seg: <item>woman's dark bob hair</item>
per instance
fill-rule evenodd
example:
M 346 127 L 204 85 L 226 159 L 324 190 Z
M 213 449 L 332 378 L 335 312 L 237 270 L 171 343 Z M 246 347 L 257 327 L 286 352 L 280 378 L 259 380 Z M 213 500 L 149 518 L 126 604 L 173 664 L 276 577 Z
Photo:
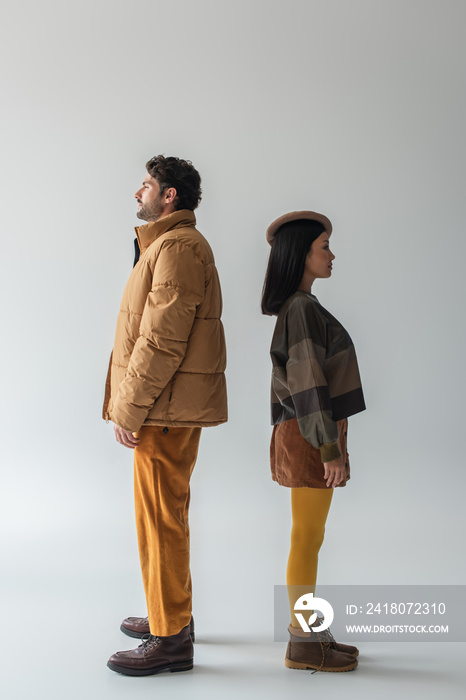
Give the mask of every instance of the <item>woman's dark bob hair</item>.
M 263 288 L 261 304 L 262 313 L 268 315 L 277 315 L 284 302 L 297 291 L 304 273 L 305 261 L 312 244 L 325 230 L 324 226 L 320 222 L 308 219 L 298 219 L 283 224 L 275 233 L 270 254 Z

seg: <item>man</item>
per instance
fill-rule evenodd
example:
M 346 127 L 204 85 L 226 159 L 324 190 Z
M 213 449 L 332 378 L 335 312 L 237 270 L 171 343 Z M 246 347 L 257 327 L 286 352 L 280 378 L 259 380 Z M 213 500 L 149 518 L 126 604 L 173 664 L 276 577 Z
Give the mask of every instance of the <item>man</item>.
M 105 419 L 113 421 L 116 440 L 134 451 L 135 505 L 139 553 L 149 618 L 126 618 L 120 628 L 131 637 L 144 637 L 143 643 L 135 649 L 114 654 L 107 663 L 112 670 L 128 675 L 149 675 L 165 671 L 184 671 L 192 668 L 194 631 L 191 608 L 191 578 L 189 564 L 189 536 L 188 513 L 190 497 L 189 480 L 195 464 L 202 427 L 221 424 L 227 420 L 227 407 L 225 378 L 226 352 L 221 316 L 222 302 L 220 285 L 212 251 L 207 241 L 196 229 L 194 212 L 201 198 L 200 176 L 190 161 L 159 155 L 148 161 L 142 187 L 134 194 L 138 204 L 137 217 L 149 223 L 136 228 L 136 261 L 123 294 L 107 381 L 103 413 Z

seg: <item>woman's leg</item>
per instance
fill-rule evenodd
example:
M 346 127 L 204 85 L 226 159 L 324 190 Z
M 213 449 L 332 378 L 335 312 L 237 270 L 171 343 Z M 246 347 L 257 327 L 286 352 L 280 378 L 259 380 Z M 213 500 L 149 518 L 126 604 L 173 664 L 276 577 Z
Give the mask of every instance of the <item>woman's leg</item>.
M 303 488 L 291 488 L 292 525 L 290 550 L 287 568 L 287 582 L 292 624 L 293 627 L 299 627 L 299 623 L 294 614 L 294 605 L 297 599 L 305 593 L 315 593 L 318 559 L 318 554 L 324 538 L 325 525 L 334 490 L 333 488 Z

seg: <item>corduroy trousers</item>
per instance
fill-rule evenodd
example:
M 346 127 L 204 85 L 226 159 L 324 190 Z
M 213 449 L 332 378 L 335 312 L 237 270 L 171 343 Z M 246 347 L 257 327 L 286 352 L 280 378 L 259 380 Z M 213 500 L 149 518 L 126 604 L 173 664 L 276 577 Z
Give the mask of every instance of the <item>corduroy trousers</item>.
M 190 567 L 190 548 L 188 515 L 190 499 L 190 479 L 197 457 L 201 428 L 185 428 L 150 426 L 144 426 L 136 433 L 140 441 L 134 451 L 134 478 L 136 523 L 140 561 L 151 634 L 158 636 L 167 636 L 176 634 L 190 622 L 192 609 L 192 591 Z

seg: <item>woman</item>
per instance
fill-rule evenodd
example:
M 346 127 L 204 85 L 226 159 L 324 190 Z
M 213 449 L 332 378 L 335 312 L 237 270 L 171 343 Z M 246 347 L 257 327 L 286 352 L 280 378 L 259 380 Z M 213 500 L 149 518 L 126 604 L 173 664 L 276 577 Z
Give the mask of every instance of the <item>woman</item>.
M 311 291 L 314 280 L 329 278 L 332 273 L 332 262 L 335 258 L 328 245 L 333 226 L 327 217 L 309 210 L 286 214 L 272 223 L 267 230 L 267 240 L 271 246 L 262 299 L 262 313 L 278 316 L 271 345 L 272 371 L 272 417 L 273 431 L 270 450 L 272 478 L 283 486 L 291 488 L 292 521 L 291 544 L 287 569 L 287 582 L 291 614 L 290 637 L 285 660 L 286 667 L 327 671 L 347 671 L 356 668 L 358 651 L 356 647 L 337 643 L 328 630 L 304 632 L 294 613 L 295 602 L 304 593 L 315 593 L 318 553 L 323 540 L 326 520 L 335 487 L 345 487 L 351 474 L 346 446 L 348 417 L 365 409 L 365 405 L 354 346 L 346 330 L 319 302 Z

